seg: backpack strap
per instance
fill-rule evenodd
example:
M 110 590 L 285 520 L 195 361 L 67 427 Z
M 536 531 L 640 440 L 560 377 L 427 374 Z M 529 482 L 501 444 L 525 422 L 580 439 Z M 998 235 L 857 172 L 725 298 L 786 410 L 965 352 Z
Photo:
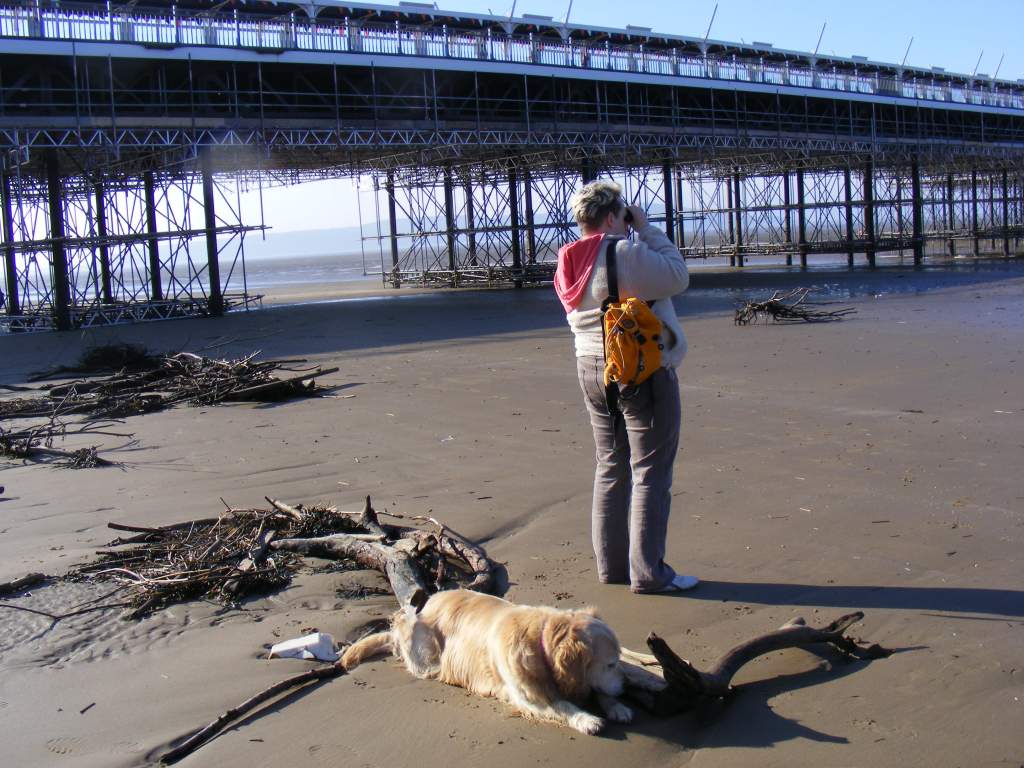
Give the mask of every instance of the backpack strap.
M 602 304 L 602 312 L 606 310 L 607 306 L 620 301 L 618 285 L 617 266 L 615 251 L 617 242 L 623 238 L 615 237 L 606 237 L 605 240 L 608 244 L 606 248 L 606 263 L 608 290 L 608 296 Z M 647 305 L 653 307 L 656 300 L 644 300 Z
M 616 265 L 615 250 L 617 243 L 621 238 L 615 237 L 606 237 L 606 265 L 608 289 L 609 296 L 602 302 L 601 312 L 602 348 L 605 348 L 605 330 L 604 315 L 610 305 L 619 302 L 617 272 Z M 613 415 L 619 412 L 619 388 L 617 383 L 611 382 L 604 388 L 609 415 Z
M 606 263 L 608 290 L 608 298 L 605 300 L 609 303 L 615 303 L 619 302 L 619 298 L 617 272 L 617 268 L 615 250 L 617 243 L 620 239 L 616 237 L 606 237 Z

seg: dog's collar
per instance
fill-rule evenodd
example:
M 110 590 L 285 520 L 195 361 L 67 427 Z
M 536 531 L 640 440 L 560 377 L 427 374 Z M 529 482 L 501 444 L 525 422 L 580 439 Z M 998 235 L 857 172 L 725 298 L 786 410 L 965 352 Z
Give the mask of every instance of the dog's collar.
M 539 646 L 540 656 L 548 673 L 554 678 L 555 676 L 554 670 L 551 661 L 549 657 L 544 639 L 544 631 L 547 625 L 548 621 L 546 618 L 541 627 L 538 644 Z

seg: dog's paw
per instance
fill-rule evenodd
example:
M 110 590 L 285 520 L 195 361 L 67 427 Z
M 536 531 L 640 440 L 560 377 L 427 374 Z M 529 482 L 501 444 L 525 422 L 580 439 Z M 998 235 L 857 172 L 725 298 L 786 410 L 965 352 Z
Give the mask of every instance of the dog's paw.
M 634 713 L 631 708 L 620 702 L 614 702 L 607 705 L 605 708 L 608 719 L 614 722 L 621 723 L 628 723 L 632 721 Z
M 569 725 L 574 729 L 586 735 L 595 735 L 601 732 L 605 726 L 605 721 L 601 718 L 588 713 L 580 713 L 572 716 L 569 721 Z

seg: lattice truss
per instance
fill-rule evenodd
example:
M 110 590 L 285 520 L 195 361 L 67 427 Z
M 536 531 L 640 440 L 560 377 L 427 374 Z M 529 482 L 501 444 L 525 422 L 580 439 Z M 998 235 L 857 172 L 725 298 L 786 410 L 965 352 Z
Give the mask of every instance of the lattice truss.
M 197 172 L 172 174 L 148 171 L 140 175 L 109 177 L 85 173 L 60 179 L 60 234 L 52 231 L 52 212 L 47 183 L 32 177 L 15 175 L 9 178 L 12 239 L 5 243 L 6 324 L 18 330 L 52 326 L 56 308 L 53 246 L 57 240 L 63 247 L 67 268 L 70 317 L 73 327 L 204 313 L 211 294 L 202 176 Z M 232 177 L 212 177 L 220 292 L 228 305 L 249 303 L 244 267 L 244 235 L 254 227 L 242 226 L 239 188 Z
M 577 236 L 568 208 L 568 198 L 581 182 L 577 171 L 528 170 L 496 162 L 478 166 L 462 166 L 418 171 L 401 179 L 395 174 L 374 176 L 376 233 L 366 239 L 376 240 L 382 261 L 382 276 L 394 283 L 418 282 L 456 285 L 543 279 L 550 277 L 559 247 Z M 388 208 L 393 203 L 395 216 L 393 233 Z
M 618 166 L 605 156 L 603 165 L 590 157 L 590 172 L 619 183 L 627 200 L 646 209 L 651 222 L 666 229 L 670 212 L 674 238 L 687 258 L 728 257 L 732 263 L 756 254 L 847 254 L 851 262 L 857 253 L 900 252 L 914 248 L 913 172 L 909 165 L 868 166 L 863 158 L 833 158 L 773 165 L 769 157 L 743 164 L 743 158 L 706 163 Z M 377 239 L 382 256 L 382 275 L 396 284 L 409 283 L 460 285 L 475 282 L 518 282 L 550 278 L 559 246 L 578 236 L 569 207 L 569 198 L 582 182 L 582 172 L 539 163 L 535 169 L 523 157 L 514 165 L 509 158 L 493 158 L 489 161 L 433 168 L 423 167 L 377 175 Z M 922 244 L 992 237 L 991 251 L 1007 253 L 1003 238 L 1016 244 L 1024 231 L 1019 176 L 996 171 L 966 171 L 960 166 L 952 174 L 933 169 L 920 174 Z M 391 261 L 391 234 L 387 216 L 389 177 L 394 186 L 397 258 Z M 801 205 L 803 212 L 803 238 L 799 226 Z M 874 219 L 869 232 L 868 206 Z

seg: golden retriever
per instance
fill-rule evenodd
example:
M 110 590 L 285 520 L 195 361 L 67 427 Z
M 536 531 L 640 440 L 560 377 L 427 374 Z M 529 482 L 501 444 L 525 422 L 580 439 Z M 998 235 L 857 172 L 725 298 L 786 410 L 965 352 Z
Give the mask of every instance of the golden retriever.
M 664 680 L 643 670 L 620 662 L 620 645 L 614 633 L 591 609 L 571 610 L 516 605 L 500 598 L 464 590 L 452 590 L 432 595 L 418 615 L 411 608 L 394 614 L 390 631 L 373 634 L 353 644 L 343 653 L 342 664 L 348 671 L 375 654 L 389 652 L 399 657 L 412 675 L 459 686 L 484 696 L 492 696 L 513 705 L 523 716 L 565 724 L 585 734 L 596 734 L 604 728 L 605 720 L 580 708 L 594 694 L 609 720 L 629 723 L 633 711 L 615 698 L 623 693 L 627 678 L 630 684 L 652 691 L 664 687 Z

